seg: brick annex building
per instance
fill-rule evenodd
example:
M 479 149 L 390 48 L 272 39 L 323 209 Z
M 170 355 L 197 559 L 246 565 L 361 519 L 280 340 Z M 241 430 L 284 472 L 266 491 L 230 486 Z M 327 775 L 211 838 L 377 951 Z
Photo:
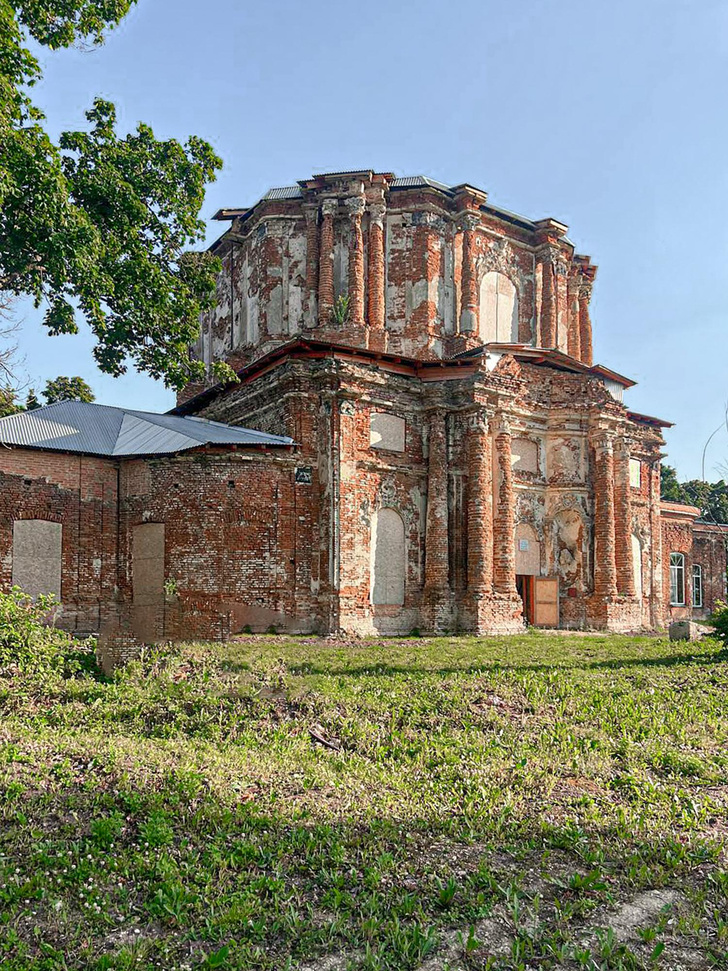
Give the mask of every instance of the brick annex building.
M 92 405 L 56 406 L 0 420 L 0 554 L 0 582 L 59 594 L 65 626 L 82 631 L 129 626 L 140 638 L 226 636 L 245 629 L 331 632 L 518 631 L 524 624 L 624 631 L 661 628 L 672 619 L 704 615 L 725 591 L 725 540 L 721 528 L 698 521 L 699 509 L 660 501 L 661 430 L 670 423 L 629 411 L 621 399 L 632 380 L 593 362 L 589 302 L 597 268 L 574 250 L 564 225 L 550 218 L 535 222 L 493 206 L 481 190 L 364 171 L 321 176 L 270 192 L 251 209 L 220 210 L 230 226 L 213 247 L 222 261 L 215 310 L 205 317 L 195 354 L 207 363 L 226 359 L 239 374 L 235 385 L 189 387 L 166 417 Z

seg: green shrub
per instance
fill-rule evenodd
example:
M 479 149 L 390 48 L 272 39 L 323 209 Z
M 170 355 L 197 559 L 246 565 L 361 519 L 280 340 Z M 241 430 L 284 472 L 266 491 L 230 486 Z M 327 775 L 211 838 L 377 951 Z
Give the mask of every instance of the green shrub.
M 714 610 L 708 619 L 708 623 L 714 630 L 714 636 L 728 643 L 728 604 L 718 599 Z
M 72 647 L 70 636 L 50 625 L 57 603 L 52 597 L 41 596 L 34 600 L 15 586 L 9 593 L 0 593 L 0 677 L 29 673 L 45 675 L 62 671 Z

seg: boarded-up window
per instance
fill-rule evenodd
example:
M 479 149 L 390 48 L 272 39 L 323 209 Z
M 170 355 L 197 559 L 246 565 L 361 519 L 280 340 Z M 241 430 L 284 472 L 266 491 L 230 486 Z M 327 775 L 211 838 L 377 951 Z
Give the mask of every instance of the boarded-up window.
M 405 552 L 405 536 L 404 523 L 398 512 L 391 508 L 382 508 L 375 513 L 372 524 L 372 555 L 371 599 L 373 604 L 387 604 L 400 605 L 404 604 L 406 563 Z
M 527 439 L 517 438 L 512 441 L 512 467 L 516 470 L 534 473 L 538 473 L 538 447 L 537 443 Z
M 132 565 L 134 633 L 142 640 L 151 641 L 162 636 L 165 569 L 165 525 L 160 523 L 148 523 L 135 525 L 133 533 Z
M 541 546 L 536 531 L 530 524 L 520 523 L 516 525 L 515 557 L 515 573 L 519 575 L 536 576 L 540 575 Z
M 642 587 L 642 546 L 639 537 L 633 533 L 631 539 L 632 547 L 632 551 L 634 578 L 635 592 L 638 597 L 641 597 L 643 592 Z
M 41 520 L 15 520 L 13 528 L 12 583 L 31 596 L 52 595 L 60 601 L 61 595 L 62 527 L 60 523 Z
M 401 452 L 405 452 L 405 421 L 400 417 L 389 413 L 379 412 L 372 412 L 370 416 L 370 443 L 372 448 Z
M 480 293 L 480 335 L 483 343 L 495 342 L 506 343 L 518 343 L 518 299 L 515 286 L 508 277 L 492 270 L 483 277 Z
M 629 461 L 629 474 L 630 486 L 639 490 L 641 482 L 641 464 L 639 460 L 630 458 Z

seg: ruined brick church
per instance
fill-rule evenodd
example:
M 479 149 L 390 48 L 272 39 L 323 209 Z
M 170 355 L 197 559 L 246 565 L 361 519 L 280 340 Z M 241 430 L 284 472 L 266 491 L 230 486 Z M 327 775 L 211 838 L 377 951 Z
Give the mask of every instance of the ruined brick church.
M 215 308 L 205 316 L 194 355 L 211 364 L 226 359 L 238 374 L 236 383 L 188 387 L 168 416 L 73 403 L 0 420 L 0 583 L 59 596 L 64 626 L 78 630 L 129 629 L 142 639 L 230 636 L 243 630 L 401 634 L 411 632 L 513 632 L 532 625 L 629 631 L 660 628 L 672 619 L 704 615 L 725 591 L 725 543 L 722 528 L 700 521 L 698 509 L 660 501 L 660 461 L 665 421 L 628 410 L 622 399 L 632 380 L 593 361 L 589 303 L 597 267 L 577 253 L 564 225 L 553 219 L 531 220 L 496 207 L 476 188 L 363 171 L 323 175 L 270 191 L 252 208 L 219 211 L 229 226 L 212 248 L 222 261 Z

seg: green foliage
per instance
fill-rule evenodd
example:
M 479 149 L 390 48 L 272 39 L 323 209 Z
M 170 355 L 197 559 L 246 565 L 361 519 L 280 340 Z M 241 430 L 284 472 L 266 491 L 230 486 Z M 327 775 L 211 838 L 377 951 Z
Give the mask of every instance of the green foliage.
M 37 0 L 0 0 L 0 289 L 13 295 L 28 294 L 49 306 L 44 321 L 50 334 L 77 332 L 77 315 L 84 316 L 96 340 L 94 354 L 100 370 L 113 375 L 123 374 L 129 363 L 176 388 L 203 376 L 203 363 L 189 360 L 188 348 L 198 335 L 200 310 L 211 303 L 218 263 L 210 254 L 188 251 L 202 240 L 204 225 L 199 218 L 206 183 L 212 181 L 221 164 L 210 145 L 194 135 L 183 145 L 173 139 L 158 141 L 149 126 L 141 123 L 132 134 L 118 135 L 114 105 L 97 98 L 86 114 L 89 130 L 64 132 L 56 145 L 45 131 L 43 114 L 32 103 L 29 92 L 41 76 L 40 62 L 31 50 L 32 42 L 55 50 L 81 43 L 102 44 L 105 34 L 126 15 L 134 0 L 68 0 L 51 4 Z
M 23 406 L 17 399 L 17 393 L 11 386 L 0 387 L 0 418 L 20 412 L 24 410 Z
M 91 388 L 85 380 L 78 376 L 70 377 L 60 376 L 52 380 L 47 381 L 43 395 L 48 405 L 63 401 L 73 400 L 83 402 L 90 403 L 95 401 L 95 396 Z M 26 403 L 27 408 L 31 407 Z
M 6 676 L 10 673 L 30 673 L 41 676 L 62 670 L 71 648 L 71 642 L 67 635 L 50 626 L 48 622 L 54 615 L 56 604 L 52 597 L 41 596 L 34 601 L 15 586 L 9 593 L 0 593 L 0 676 Z
M 661 465 L 661 494 L 662 498 L 669 501 L 683 503 L 700 508 L 702 517 L 711 522 L 720 523 L 728 523 L 728 484 L 723 480 L 712 483 L 701 480 L 690 480 L 683 483 L 678 482 L 677 475 L 675 469 L 666 465 Z
M 25 410 L 30 411 L 35 410 L 41 407 L 41 404 L 37 397 L 34 389 L 30 388 L 26 399 Z
M 348 294 L 341 294 L 336 300 L 331 312 L 332 319 L 336 324 L 341 326 L 347 322 L 349 316 L 350 306 L 350 298 Z
M 724 642 L 728 642 L 728 604 L 718 599 L 715 604 L 715 608 L 708 620 L 708 624 L 713 628 L 715 636 Z

